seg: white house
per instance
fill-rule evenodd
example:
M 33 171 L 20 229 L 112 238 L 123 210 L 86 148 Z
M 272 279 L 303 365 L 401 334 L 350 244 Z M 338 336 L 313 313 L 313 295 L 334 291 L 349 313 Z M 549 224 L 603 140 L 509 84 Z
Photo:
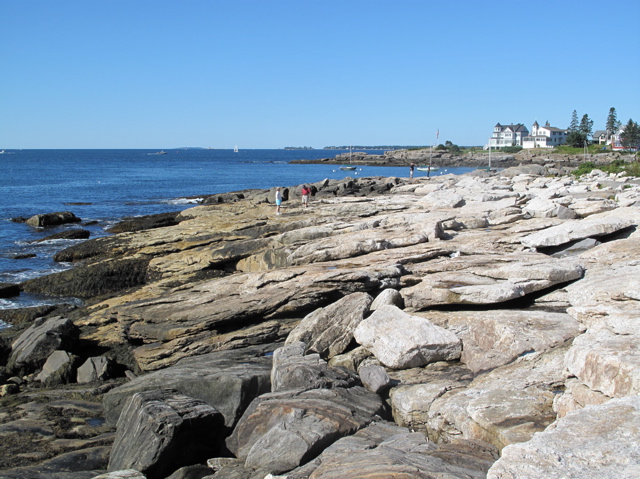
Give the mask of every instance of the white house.
M 499 122 L 494 128 L 492 136 L 490 138 L 488 143 L 485 147 L 485 149 L 492 148 L 497 148 L 513 146 L 522 146 L 522 139 L 529 134 L 527 128 L 522 124 L 501 125 Z
M 523 138 L 522 146 L 526 149 L 529 148 L 552 148 L 565 143 L 567 135 L 567 130 L 554 127 L 551 127 L 548 122 L 542 127 L 535 121 L 532 127 L 531 134 Z

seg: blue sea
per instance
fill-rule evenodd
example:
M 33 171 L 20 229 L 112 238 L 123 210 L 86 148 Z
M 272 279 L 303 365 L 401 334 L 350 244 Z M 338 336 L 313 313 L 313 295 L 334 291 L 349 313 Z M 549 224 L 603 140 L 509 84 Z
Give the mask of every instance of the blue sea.
M 328 179 L 339 179 L 349 176 L 408 176 L 408 167 L 362 167 L 356 172 L 343 172 L 335 165 L 305 164 L 289 164 L 291 160 L 329 158 L 346 151 L 337 150 L 227 150 L 188 148 L 166 150 L 166 154 L 156 154 L 159 150 L 7 150 L 0 154 L 0 283 L 19 283 L 31 278 L 70 268 L 71 264 L 57 263 L 52 260 L 53 254 L 81 240 L 57 240 L 35 243 L 40 239 L 75 225 L 42 229 L 10 221 L 11 218 L 69 210 L 82 219 L 80 226 L 91 231 L 92 238 L 108 235 L 106 229 L 126 217 L 182 210 L 194 206 L 197 196 L 249 189 L 266 189 L 277 185 L 291 186 Z M 69 302 L 69 298 L 53 298 L 22 294 L 14 298 L 0 299 L 0 309 Z M 468 168 L 450 168 L 448 173 L 460 174 L 472 170 Z M 25 259 L 16 259 L 15 255 L 36 255 Z M 376 155 L 382 151 L 367 151 Z M 416 176 L 427 175 L 416 171 Z

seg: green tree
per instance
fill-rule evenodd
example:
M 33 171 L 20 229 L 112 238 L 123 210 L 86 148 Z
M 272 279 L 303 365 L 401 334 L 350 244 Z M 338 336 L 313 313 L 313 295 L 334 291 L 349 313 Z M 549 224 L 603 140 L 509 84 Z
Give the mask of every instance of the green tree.
M 571 130 L 567 135 L 565 142 L 568 145 L 572 147 L 579 148 L 583 147 L 585 142 L 587 139 L 586 135 L 582 132 L 578 130 Z
M 584 134 L 586 140 L 587 139 L 592 136 L 593 123 L 595 123 L 593 121 L 589 119 L 588 114 L 584 114 L 581 120 L 579 127 L 579 131 Z
M 578 115 L 576 110 L 574 110 L 572 114 L 572 117 L 571 122 L 568 128 L 568 132 L 570 132 L 577 131 L 579 127 L 578 119 Z
M 620 122 L 617 119 L 617 114 L 615 108 L 611 107 L 607 118 L 606 125 L 606 129 L 607 139 L 611 138 L 612 135 L 616 133 L 620 126 Z
M 636 150 L 640 149 L 640 129 L 639 124 L 630 119 L 628 123 L 625 125 L 624 130 L 620 136 L 620 140 L 624 148 L 629 149 Z

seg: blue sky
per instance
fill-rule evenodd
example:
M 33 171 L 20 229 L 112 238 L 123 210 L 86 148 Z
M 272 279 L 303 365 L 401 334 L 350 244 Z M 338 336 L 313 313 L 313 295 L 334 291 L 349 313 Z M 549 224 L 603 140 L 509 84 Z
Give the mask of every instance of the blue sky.
M 620 121 L 640 120 L 640 0 L 620 0 L 614 3 L 586 0 L 507 2 L 472 0 L 60 0 L 0 0 L 0 148 L 167 148 L 185 146 L 224 148 L 281 148 L 286 146 L 371 145 L 425 145 L 447 140 L 460 145 L 483 145 L 495 124 L 548 122 L 566 129 L 574 109 L 594 120 L 594 129 L 604 129 L 609 107 L 615 107 Z

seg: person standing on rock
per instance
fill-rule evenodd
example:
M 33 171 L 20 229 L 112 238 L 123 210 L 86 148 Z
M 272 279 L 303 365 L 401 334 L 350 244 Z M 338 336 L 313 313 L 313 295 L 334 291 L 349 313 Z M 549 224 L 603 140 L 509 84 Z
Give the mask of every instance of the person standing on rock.
M 414 173 L 415 165 L 416 164 L 412 163 L 410 165 L 410 178 L 413 178 Z
M 276 215 L 280 215 L 281 214 L 280 210 L 282 202 L 282 198 L 281 188 L 277 186 L 275 195 L 276 211 Z
M 303 184 L 301 192 L 302 198 L 302 204 L 304 208 L 308 207 L 308 203 L 310 191 L 308 187 L 304 185 Z

